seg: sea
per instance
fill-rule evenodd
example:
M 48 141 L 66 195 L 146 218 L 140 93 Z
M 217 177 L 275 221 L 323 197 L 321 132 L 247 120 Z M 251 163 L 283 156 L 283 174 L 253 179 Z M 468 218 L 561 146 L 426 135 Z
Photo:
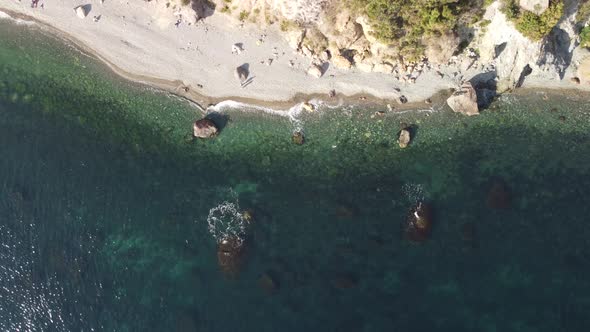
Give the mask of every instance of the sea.
M 345 105 L 333 108 L 316 100 L 314 113 L 296 104 L 292 109 L 272 110 L 227 101 L 206 110 L 170 93 L 119 78 L 101 62 L 33 24 L 0 19 L 0 331 L 202 331 L 221 332 L 382 331 L 583 332 L 590 328 L 590 95 L 571 91 L 522 90 L 498 97 L 480 116 L 467 117 L 453 112 L 441 101 L 398 112 L 383 106 Z M 216 138 L 201 140 L 192 137 L 193 122 L 211 116 L 221 130 Z M 416 206 L 426 203 L 430 208 L 424 236 L 414 237 Z M 411 128 L 412 140 L 407 148 L 400 148 L 396 139 L 402 128 Z M 304 132 L 305 144 L 297 145 L 291 140 L 294 131 Z

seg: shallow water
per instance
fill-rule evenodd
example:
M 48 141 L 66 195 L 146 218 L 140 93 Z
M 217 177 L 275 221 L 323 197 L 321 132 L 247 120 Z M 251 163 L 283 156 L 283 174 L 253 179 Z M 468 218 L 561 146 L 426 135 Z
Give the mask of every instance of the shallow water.
M 480 116 L 465 118 L 437 104 L 430 112 L 389 113 L 377 117 L 372 110 L 351 107 L 280 115 L 229 108 L 222 111 L 226 123 L 219 137 L 206 141 L 190 140 L 192 122 L 204 114 L 181 99 L 118 79 L 95 61 L 33 27 L 16 26 L 0 20 L 0 330 L 15 331 L 545 331 L 581 331 L 590 326 L 590 233 L 586 224 L 590 209 L 587 194 L 590 185 L 589 96 L 539 93 L 504 96 Z M 226 278 L 218 265 L 216 240 L 207 228 L 211 210 L 231 203 L 254 214 L 245 237 L 246 250 L 237 277 Z M 434 225 L 430 240 L 415 245 L 403 236 L 407 210 L 420 199 L 433 203 Z M 485 204 L 491 185 L 503 181 L 510 190 L 510 207 L 494 210 Z M 401 123 L 414 124 L 418 130 L 410 148 L 400 150 L 395 139 Z M 303 147 L 291 144 L 291 132 L 302 127 L 307 138 Z M 268 290 L 268 277 L 276 283 L 274 291 Z

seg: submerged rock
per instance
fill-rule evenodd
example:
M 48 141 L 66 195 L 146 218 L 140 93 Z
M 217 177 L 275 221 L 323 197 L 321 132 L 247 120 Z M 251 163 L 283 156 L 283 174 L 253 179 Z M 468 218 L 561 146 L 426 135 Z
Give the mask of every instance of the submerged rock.
M 242 241 L 235 239 L 230 238 L 222 241 L 218 244 L 217 251 L 218 265 L 220 269 L 224 276 L 231 279 L 236 278 L 239 273 L 243 258 L 244 250 L 244 245 Z
M 304 137 L 303 132 L 299 131 L 295 131 L 292 135 L 292 139 L 293 143 L 299 145 L 303 145 L 305 140 Z
M 280 286 L 277 280 L 271 273 L 267 272 L 265 272 L 260 276 L 258 280 L 258 284 L 263 291 L 269 295 L 274 293 L 278 290 Z
M 447 99 L 447 103 L 453 111 L 464 114 L 470 116 L 479 114 L 476 92 L 471 83 L 467 82 L 461 86 L 461 89 L 455 92 L 452 96 Z
M 336 217 L 341 218 L 352 218 L 357 216 L 358 215 L 358 211 L 355 207 L 348 205 L 343 204 L 339 204 L 336 209 L 335 212 Z
M 348 273 L 344 273 L 336 276 L 331 281 L 333 286 L 338 289 L 348 289 L 356 287 L 358 284 L 358 279 L 357 277 L 353 275 Z
M 488 207 L 494 209 L 508 209 L 511 204 L 511 197 L 510 192 L 506 184 L 503 180 L 495 179 L 488 193 L 486 202 Z
M 407 239 L 413 242 L 423 242 L 427 240 L 430 236 L 432 229 L 432 209 L 430 204 L 424 202 L 420 202 L 409 210 L 407 217 L 405 227 L 405 235 Z
M 204 118 L 204 119 L 197 120 L 194 124 L 193 129 L 193 136 L 199 138 L 209 138 L 213 137 L 217 135 L 219 131 L 219 129 L 212 120 Z
M 398 143 L 401 149 L 402 148 L 406 148 L 409 144 L 411 140 L 411 135 L 410 130 L 407 126 L 406 128 L 401 129 L 398 135 Z

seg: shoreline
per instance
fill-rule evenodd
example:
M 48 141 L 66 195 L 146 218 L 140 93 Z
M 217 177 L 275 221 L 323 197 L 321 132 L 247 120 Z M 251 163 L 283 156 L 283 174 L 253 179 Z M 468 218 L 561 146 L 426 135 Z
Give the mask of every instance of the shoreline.
M 232 101 L 248 106 L 278 110 L 287 110 L 301 103 L 312 101 L 318 101 L 329 106 L 351 105 L 373 107 L 391 107 L 395 111 L 400 111 L 419 108 L 429 108 L 433 106 L 425 101 L 432 98 L 440 99 L 457 83 L 446 80 L 446 84 L 439 86 L 435 82 L 427 83 L 429 91 L 426 95 L 415 94 L 411 91 L 421 89 L 419 84 L 410 85 L 407 90 L 408 84 L 404 84 L 403 90 L 399 92 L 394 89 L 389 98 L 359 91 L 349 95 L 337 90 L 335 96 L 331 98 L 326 93 L 306 93 L 295 90 L 289 98 L 285 99 L 258 98 L 254 95 L 230 95 L 218 96 L 210 95 L 196 89 L 187 81 L 180 78 L 170 79 L 147 75 L 129 70 L 112 61 L 98 50 L 76 36 L 39 18 L 16 10 L 0 7 L 0 11 L 9 16 L 7 19 L 24 22 L 34 22 L 35 26 L 59 40 L 71 44 L 83 54 L 106 65 L 114 74 L 126 80 L 152 87 L 177 96 L 197 105 L 205 113 L 209 107 L 227 101 Z M 589 91 L 581 86 L 577 87 L 567 84 L 559 85 L 563 80 L 557 83 L 553 82 L 537 82 L 510 92 L 534 90 L 541 91 L 565 91 L 572 90 L 576 92 Z M 411 101 L 403 104 L 393 97 L 403 95 Z M 377 80 L 380 74 L 367 74 Z M 308 80 L 315 80 L 319 82 L 325 78 L 316 79 L 309 76 Z M 348 76 L 354 76 L 355 72 L 349 69 Z M 188 91 L 184 91 L 183 87 L 188 87 Z M 75 20 L 81 20 L 73 15 Z M 264 90 L 269 88 L 264 86 Z M 438 100 L 434 103 L 442 102 Z
M 10 16 L 10 19 L 28 22 L 34 22 L 35 26 L 41 29 L 53 37 L 76 48 L 80 53 L 101 63 L 107 67 L 116 75 L 125 80 L 141 84 L 164 91 L 185 99 L 197 105 L 200 109 L 205 111 L 209 107 L 228 101 L 232 101 L 254 107 L 269 108 L 276 110 L 287 110 L 295 105 L 314 100 L 318 100 L 330 106 L 350 105 L 381 106 L 388 104 L 395 104 L 395 109 L 403 110 L 410 109 L 420 106 L 429 106 L 423 101 L 400 104 L 395 100 L 390 100 L 376 97 L 370 94 L 362 93 L 351 95 L 345 95 L 338 93 L 332 98 L 320 93 L 308 94 L 297 92 L 288 100 L 268 100 L 235 96 L 217 97 L 207 96 L 191 88 L 187 93 L 181 89 L 185 86 L 181 80 L 169 80 L 132 73 L 125 70 L 101 55 L 100 52 L 68 33 L 28 15 L 15 12 L 0 7 L 0 13 L 3 12 Z M 435 93 L 436 95 L 444 91 L 443 89 Z

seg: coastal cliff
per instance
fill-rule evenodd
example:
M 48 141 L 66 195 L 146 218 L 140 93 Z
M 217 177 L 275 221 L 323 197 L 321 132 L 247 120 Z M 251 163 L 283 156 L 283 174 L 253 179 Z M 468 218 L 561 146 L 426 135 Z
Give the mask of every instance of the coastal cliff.
M 391 104 L 423 102 L 441 90 L 460 89 L 468 80 L 479 93 L 482 88 L 499 93 L 519 87 L 567 88 L 589 90 L 590 44 L 590 2 L 580 0 L 546 1 L 512 0 L 409 1 L 345 0 L 156 0 L 132 2 L 91 0 L 87 3 L 61 1 L 45 3 L 41 0 L 38 7 L 22 1 L 3 1 L 0 9 L 51 28 L 107 63 L 120 74 L 128 78 L 161 87 L 206 105 L 228 99 L 260 104 L 281 103 L 279 109 L 319 96 L 336 102 L 369 100 L 373 97 Z M 72 11 L 72 5 L 87 8 L 81 17 Z M 246 77 L 234 78 L 237 67 L 248 71 Z
M 521 86 L 527 76 L 542 78 L 552 77 L 562 80 L 568 67 L 572 65 L 577 68 L 590 54 L 583 47 L 590 37 L 584 35 L 590 18 L 590 2 L 577 0 L 553 1 L 546 0 L 452 1 L 393 1 L 349 0 L 345 1 L 275 0 L 216 0 L 213 5 L 222 12 L 243 21 L 266 25 L 278 24 L 283 34 L 293 49 L 320 62 L 329 62 L 338 68 L 392 74 L 401 82 L 414 82 L 425 67 L 430 68 L 458 64 L 459 72 L 478 65 L 483 72 L 493 71 L 497 78 L 499 89 L 503 91 Z M 571 76 L 575 82 L 577 76 Z M 586 76 L 582 81 L 589 81 Z M 404 9 L 410 13 L 403 14 Z

